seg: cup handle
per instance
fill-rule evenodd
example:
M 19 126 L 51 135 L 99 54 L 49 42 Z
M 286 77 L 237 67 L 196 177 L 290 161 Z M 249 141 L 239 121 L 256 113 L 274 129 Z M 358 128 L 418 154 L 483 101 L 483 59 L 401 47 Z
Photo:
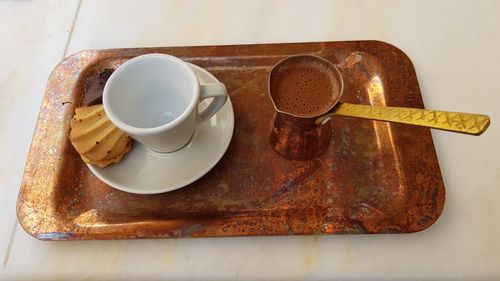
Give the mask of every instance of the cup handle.
M 205 109 L 198 114 L 198 121 L 203 122 L 209 120 L 225 103 L 227 99 L 228 94 L 224 84 L 222 83 L 213 83 L 209 84 L 200 85 L 200 101 L 209 98 L 213 97 L 214 99 Z

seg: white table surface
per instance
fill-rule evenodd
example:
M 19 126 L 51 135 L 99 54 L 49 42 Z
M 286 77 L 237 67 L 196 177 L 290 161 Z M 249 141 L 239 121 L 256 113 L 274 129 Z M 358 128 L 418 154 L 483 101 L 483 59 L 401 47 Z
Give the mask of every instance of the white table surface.
M 334 279 L 397 280 L 433 279 L 438 280 L 500 280 L 500 151 L 498 143 L 500 139 L 500 1 L 216 1 L 112 1 L 84 0 L 4 1 L 0 3 L 0 158 L 0 280 L 93 280 L 110 279 L 151 280 L 159 279 L 180 280 L 330 280 Z M 53 67 L 63 58 L 76 51 L 93 48 L 234 44 L 284 42 L 354 40 L 375 38 L 399 46 L 414 61 L 426 108 L 484 113 L 491 115 L 492 123 L 485 135 L 476 137 L 433 131 L 434 140 L 447 191 L 445 207 L 440 219 L 429 229 L 415 234 L 392 235 L 316 236 L 154 240 L 41 242 L 31 237 L 17 224 L 15 205 L 26 158 L 46 81 Z

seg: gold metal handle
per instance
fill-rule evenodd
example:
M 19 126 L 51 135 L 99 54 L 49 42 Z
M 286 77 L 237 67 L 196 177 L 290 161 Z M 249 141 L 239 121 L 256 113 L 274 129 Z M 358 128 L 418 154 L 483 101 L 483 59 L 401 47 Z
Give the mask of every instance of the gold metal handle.
M 466 113 L 441 111 L 433 110 L 398 107 L 392 107 L 363 105 L 342 103 L 337 105 L 334 111 L 319 118 L 315 121 L 319 124 L 333 115 L 339 115 L 357 117 L 361 118 L 401 123 L 422 126 L 437 129 L 467 134 L 478 135 L 482 134 L 488 127 L 490 123 L 490 119 L 487 115 Z

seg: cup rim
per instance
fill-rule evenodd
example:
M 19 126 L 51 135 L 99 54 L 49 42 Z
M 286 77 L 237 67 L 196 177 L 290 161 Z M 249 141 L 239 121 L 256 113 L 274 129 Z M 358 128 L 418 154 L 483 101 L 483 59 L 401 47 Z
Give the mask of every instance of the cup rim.
M 192 111 L 197 109 L 195 107 L 199 101 L 200 87 L 198 78 L 189 65 L 182 60 L 174 56 L 158 53 L 152 53 L 134 57 L 121 65 L 111 74 L 104 87 L 102 98 L 104 110 L 111 122 L 123 131 L 130 132 L 140 135 L 164 132 L 180 124 L 189 116 Z M 158 60 L 176 62 L 178 65 L 189 73 L 193 84 L 191 101 L 181 114 L 176 118 L 170 122 L 159 126 L 148 128 L 143 128 L 131 125 L 123 121 L 114 114 L 110 107 L 109 94 L 110 88 L 120 74 L 129 66 L 140 63 L 147 58 L 155 58 Z
M 317 55 L 307 54 L 299 54 L 297 55 L 287 56 L 279 61 L 273 66 L 269 72 L 268 77 L 268 82 L 267 89 L 269 97 L 274 108 L 276 112 L 298 118 L 305 119 L 309 119 L 318 118 L 328 113 L 339 103 L 343 96 L 344 92 L 344 83 L 342 75 L 340 71 L 336 65 L 328 60 L 324 58 Z M 274 71 L 281 65 L 289 60 L 294 59 L 301 58 L 299 57 L 313 58 L 324 62 L 329 65 L 333 68 L 339 82 L 340 92 L 338 99 L 324 112 L 322 114 L 311 116 L 299 115 L 293 114 L 289 112 L 278 109 L 275 103 L 271 93 L 271 77 Z

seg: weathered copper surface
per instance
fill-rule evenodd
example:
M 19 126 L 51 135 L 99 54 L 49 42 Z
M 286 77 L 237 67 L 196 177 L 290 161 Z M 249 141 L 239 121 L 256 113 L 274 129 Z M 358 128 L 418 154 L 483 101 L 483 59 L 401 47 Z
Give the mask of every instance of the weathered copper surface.
M 100 50 L 83 51 L 68 57 L 55 68 L 49 79 L 26 167 L 17 206 L 18 218 L 24 229 L 36 238 L 47 240 L 74 239 L 102 239 L 217 236 L 358 233 L 395 233 L 414 232 L 427 228 L 438 218 L 443 208 L 445 191 L 430 132 L 426 128 L 339 116 L 334 117 L 331 122 L 333 133 L 329 148 L 320 156 L 308 161 L 290 161 L 278 155 L 269 145 L 269 132 L 274 110 L 267 94 L 267 78 L 271 66 L 286 56 L 305 53 L 316 54 L 338 65 L 344 78 L 345 88 L 343 100 L 351 103 L 424 108 L 413 65 L 405 54 L 391 45 L 373 41 L 315 43 Z M 131 57 L 152 52 L 168 53 L 204 67 L 226 84 L 234 107 L 235 127 L 233 139 L 225 155 L 212 171 L 191 185 L 173 192 L 156 195 L 135 195 L 116 190 L 104 184 L 91 174 L 69 142 L 69 122 L 76 106 L 99 98 L 91 91 L 99 91 L 99 83 L 106 79 L 109 72 Z
M 279 154 L 288 159 L 293 160 L 309 160 L 321 155 L 329 146 L 332 134 L 332 128 L 329 122 L 317 125 L 316 122 L 317 117 L 307 118 L 296 117 L 284 113 L 276 112 L 273 117 L 273 121 L 269 139 L 271 147 Z

